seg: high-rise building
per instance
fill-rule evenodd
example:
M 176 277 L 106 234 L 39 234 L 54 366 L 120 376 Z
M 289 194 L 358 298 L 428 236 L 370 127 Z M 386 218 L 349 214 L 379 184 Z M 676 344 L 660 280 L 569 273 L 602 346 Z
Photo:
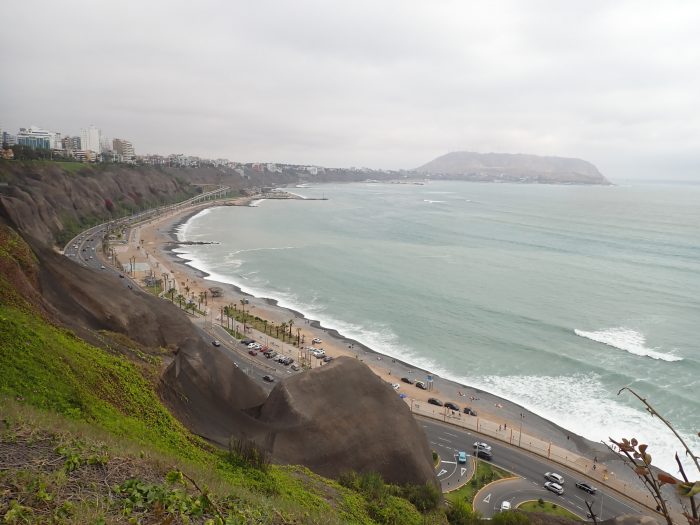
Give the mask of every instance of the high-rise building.
M 67 151 L 81 151 L 81 139 L 79 136 L 75 136 L 71 137 L 67 136 L 62 139 L 63 149 Z
M 113 150 L 117 153 L 121 155 L 125 161 L 131 161 L 135 159 L 135 152 L 133 146 L 131 142 L 123 139 L 113 139 Z
M 17 144 L 17 140 L 16 135 L 14 135 L 5 131 L 3 131 L 1 135 L 2 135 L 1 140 L 3 146 L 12 146 L 16 144 Z
M 86 129 L 81 129 L 81 146 L 83 151 L 91 151 L 97 154 L 101 152 L 101 130 L 92 125 Z
M 26 146 L 37 149 L 54 149 L 55 144 L 56 134 L 52 132 L 31 125 L 29 128 L 21 128 L 17 136 L 17 144 Z

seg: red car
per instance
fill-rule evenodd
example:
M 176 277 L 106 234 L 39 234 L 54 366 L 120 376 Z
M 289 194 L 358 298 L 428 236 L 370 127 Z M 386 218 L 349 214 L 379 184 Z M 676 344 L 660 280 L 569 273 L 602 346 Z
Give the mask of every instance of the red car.
M 247 352 L 252 356 L 257 356 L 258 352 L 255 350 L 252 349 Z

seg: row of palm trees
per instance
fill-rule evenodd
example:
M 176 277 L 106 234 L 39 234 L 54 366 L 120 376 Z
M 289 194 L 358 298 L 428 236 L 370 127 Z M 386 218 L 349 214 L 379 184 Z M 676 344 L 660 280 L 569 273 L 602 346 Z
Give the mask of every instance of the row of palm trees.
M 249 310 L 246 312 L 245 305 L 249 302 L 245 299 L 240 299 L 241 306 L 240 311 L 235 303 L 222 307 L 222 323 L 226 315 L 227 329 L 232 319 L 234 319 L 243 324 L 244 334 L 246 330 L 246 324 L 256 325 L 256 322 L 262 325 L 262 332 L 271 336 L 274 330 L 276 339 L 280 339 L 284 342 L 288 341 L 293 342 L 294 337 L 293 333 L 294 319 L 278 324 L 273 323 L 261 318 L 252 316 Z M 190 292 L 189 286 L 185 286 L 185 295 L 179 294 L 176 288 L 171 287 L 166 293 L 170 298 L 173 305 L 176 301 L 181 309 L 184 306 L 185 311 L 191 310 L 193 315 L 195 312 L 194 292 L 191 293 L 191 297 L 188 299 Z M 207 306 L 208 292 L 204 291 L 199 293 L 198 300 L 198 310 L 201 310 L 202 302 Z M 300 347 L 303 343 L 305 339 L 301 335 L 301 328 L 296 327 L 296 340 L 295 344 Z

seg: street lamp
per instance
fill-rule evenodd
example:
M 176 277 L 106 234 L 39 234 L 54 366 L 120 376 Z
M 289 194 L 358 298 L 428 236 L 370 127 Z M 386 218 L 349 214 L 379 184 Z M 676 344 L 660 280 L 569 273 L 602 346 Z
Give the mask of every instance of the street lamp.
M 520 419 L 519 436 L 519 441 L 518 445 L 519 449 L 521 447 L 522 429 L 523 421 L 525 416 L 524 413 L 521 413 L 520 415 L 521 421 Z

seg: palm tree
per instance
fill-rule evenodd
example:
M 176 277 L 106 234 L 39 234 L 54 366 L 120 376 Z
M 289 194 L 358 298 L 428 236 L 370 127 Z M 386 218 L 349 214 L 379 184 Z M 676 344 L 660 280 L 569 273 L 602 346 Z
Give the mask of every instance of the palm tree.
M 301 328 L 299 327 L 297 327 L 297 346 L 299 347 L 301 343 L 301 334 L 300 336 Z
M 294 323 L 294 319 L 290 319 L 287 324 L 287 325 L 289 329 L 289 335 L 290 341 L 292 338 L 292 327 Z
M 178 294 L 176 298 L 178 302 L 180 308 L 182 308 L 182 305 L 185 300 L 185 298 L 182 294 Z
M 203 293 L 204 297 L 204 302 L 206 307 L 208 303 L 207 302 L 207 296 L 208 292 L 205 290 Z
M 264 329 L 264 333 L 267 333 L 267 327 L 268 321 L 264 319 L 263 318 Z
M 286 334 L 287 323 L 283 322 L 280 325 L 281 330 L 282 328 L 282 339 L 284 342 Z
M 174 302 L 175 293 L 178 291 L 173 287 L 167 291 L 167 294 L 169 294 L 171 298 L 171 302 L 175 303 Z

